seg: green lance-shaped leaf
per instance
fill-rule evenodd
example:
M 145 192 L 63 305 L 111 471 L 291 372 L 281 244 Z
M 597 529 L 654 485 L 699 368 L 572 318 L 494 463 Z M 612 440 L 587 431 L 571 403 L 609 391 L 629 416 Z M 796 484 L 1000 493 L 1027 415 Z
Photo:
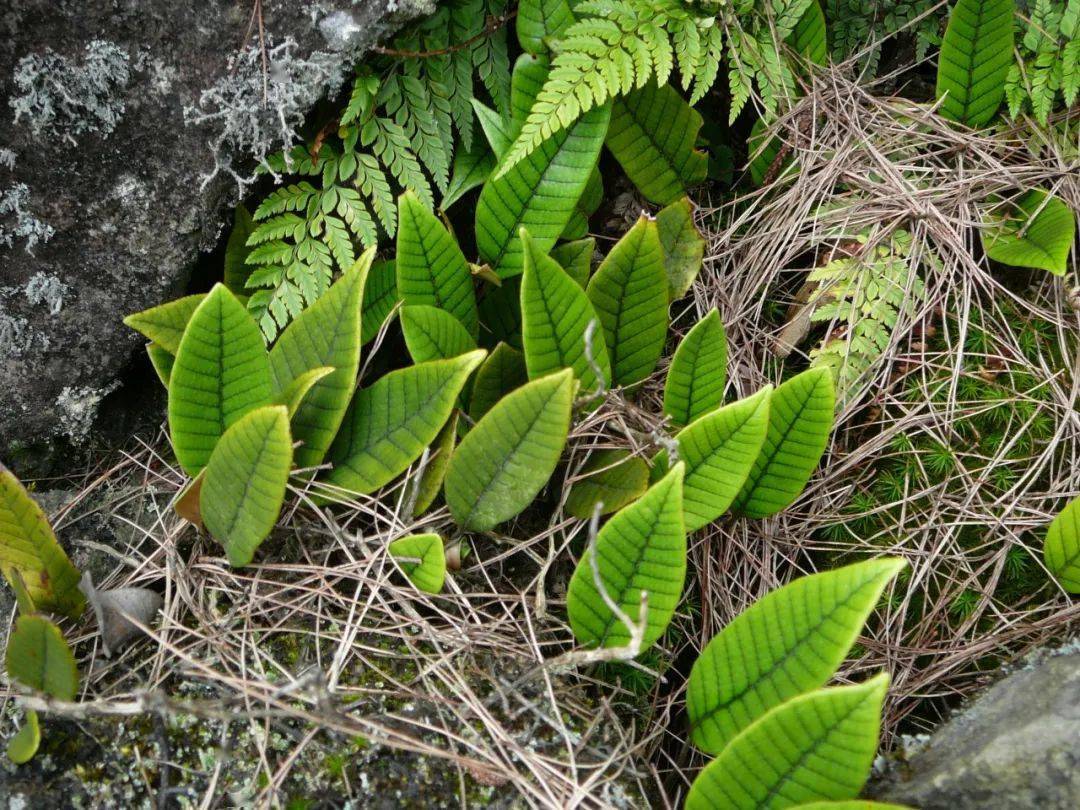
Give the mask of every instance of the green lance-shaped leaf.
M 239 567 L 250 563 L 258 546 L 271 532 L 279 516 L 292 463 L 292 441 L 287 410 L 284 406 L 267 406 L 250 412 L 228 429 L 215 448 L 206 467 L 205 479 L 200 491 L 200 509 L 204 527 L 224 547 L 230 564 Z
M 1071 593 L 1080 593 L 1080 498 L 1069 503 L 1052 521 L 1047 532 L 1044 548 L 1044 560 L 1047 567 L 1065 590 Z
M 254 268 L 246 262 L 252 248 L 247 242 L 256 229 L 255 220 L 243 205 L 237 205 L 234 211 L 234 223 L 226 245 L 224 264 L 224 283 L 235 295 L 242 296 L 251 293 L 246 287 L 246 283 Z
M 678 464 L 637 501 L 623 508 L 606 523 L 596 537 L 595 552 L 599 578 L 609 597 L 633 623 L 641 623 L 642 591 L 646 592 L 644 630 L 640 650 L 645 650 L 663 635 L 679 602 L 685 580 L 687 549 L 682 514 L 683 464 Z M 578 642 L 587 647 L 624 647 L 631 641 L 630 631 L 604 600 L 597 586 L 592 553 L 586 549 L 567 588 L 567 608 L 571 627 Z
M 984 248 L 989 258 L 1011 266 L 1042 269 L 1058 276 L 1064 276 L 1068 268 L 1068 255 L 1075 238 L 1076 220 L 1073 211 L 1061 200 L 1037 188 L 1023 195 L 1016 203 L 1014 211 L 982 233 Z
M 550 255 L 565 271 L 568 275 L 584 289 L 587 287 L 591 271 L 592 258 L 596 248 L 596 238 L 589 237 L 564 243 L 557 246 L 551 251 Z
M 752 518 L 763 518 L 775 514 L 790 505 L 800 494 L 816 468 L 826 447 L 833 424 L 835 400 L 832 376 L 828 368 L 811 368 L 797 375 L 779 386 L 772 394 L 769 409 L 769 428 L 763 447 L 734 505 L 739 512 Z
M 175 355 L 178 351 L 180 342 L 189 321 L 195 311 L 206 297 L 205 293 L 183 297 L 125 317 L 123 323 L 139 332 L 168 353 Z
M 590 519 L 597 504 L 602 504 L 600 514 L 607 514 L 618 510 L 638 499 L 647 490 L 649 483 L 649 469 L 645 461 L 639 456 L 634 456 L 626 449 L 604 449 L 594 453 L 582 471 L 582 477 L 572 485 L 565 502 L 565 512 L 580 519 Z
M 689 290 L 701 269 L 705 250 L 705 240 L 694 223 L 691 203 L 686 197 L 661 209 L 656 216 L 656 223 L 664 256 L 664 266 L 668 281 L 669 300 L 674 301 L 683 297 Z
M 281 395 L 299 378 L 313 369 L 330 366 L 334 371 L 314 384 L 291 420 L 293 438 L 302 443 L 296 450 L 295 464 L 300 468 L 314 467 L 322 463 L 342 421 L 354 389 L 359 368 L 361 335 L 361 303 L 366 278 L 374 256 L 374 247 L 363 253 L 352 266 L 326 293 L 288 325 L 269 354 L 276 394 Z
M 610 103 L 583 114 L 570 128 L 561 131 L 543 142 L 529 155 L 508 168 L 500 165 L 481 191 L 476 211 L 476 242 L 481 258 L 504 279 L 522 273 L 524 252 L 519 230 L 526 228 L 542 253 L 552 248 L 569 221 L 599 156 L 610 117 Z
M 665 206 L 683 196 L 688 188 L 702 182 L 706 176 L 708 160 L 706 154 L 694 148 L 703 119 L 671 85 L 650 83 L 614 101 L 606 144 L 636 187 L 651 202 Z
M 793 698 L 770 711 L 742 732 L 698 775 L 686 799 L 685 810 L 756 810 L 792 807 L 818 800 L 840 800 L 855 797 L 866 782 L 877 748 L 881 709 L 889 681 L 888 675 L 883 672 L 863 684 L 823 689 Z
M 312 369 L 304 373 L 289 383 L 287 387 L 276 396 L 274 404 L 286 406 L 290 419 L 294 418 L 300 407 L 315 384 L 324 378 L 335 372 L 335 367 L 325 366 Z
M 528 374 L 523 353 L 504 343 L 500 342 L 478 370 L 474 382 L 468 411 L 469 415 L 474 421 L 479 419 L 485 414 L 503 397 L 528 381 Z
M 547 52 L 549 43 L 558 39 L 563 32 L 576 20 L 569 0 L 524 0 L 519 4 L 516 23 L 517 35 L 522 49 L 531 54 L 540 54 Z
M 689 424 L 722 404 L 727 377 L 727 343 L 725 331 L 718 311 L 713 309 L 687 332 L 676 350 L 669 368 L 664 389 L 663 408 L 672 425 L 679 427 Z
M 442 589 L 445 581 L 446 571 L 445 549 L 442 539 L 438 534 L 429 534 L 409 535 L 392 541 L 389 546 L 389 551 L 392 556 L 398 559 L 398 563 L 405 574 L 417 589 L 430 594 L 438 594 Z
M 8 675 L 25 686 L 65 702 L 73 701 L 78 691 L 78 672 L 75 660 L 59 628 L 45 617 L 34 615 L 18 617 L 8 640 L 6 663 Z
M 885 587 L 906 564 L 903 560 L 884 557 L 797 579 L 762 598 L 737 617 L 709 642 L 692 668 L 687 687 L 687 709 L 693 743 L 704 752 L 718 755 L 737 735 L 772 708 L 793 697 L 823 686 L 835 673 L 856 640 L 872 610 L 876 607 Z
M 184 470 L 193 477 L 203 469 L 219 439 L 229 427 L 247 413 L 272 401 L 271 366 L 261 332 L 245 308 L 223 284 L 217 284 L 193 313 L 179 345 L 170 379 L 168 402 L 168 419 L 172 441 L 177 459 Z
M 399 197 L 396 266 L 398 293 L 406 305 L 427 305 L 436 307 L 454 316 L 472 336 L 477 332 L 477 308 L 472 276 L 464 255 L 454 239 L 437 217 L 409 190 Z
M 20 609 L 44 610 L 75 618 L 82 614 L 86 601 L 78 587 L 80 575 L 58 543 L 45 514 L 10 470 L 0 464 L 0 570 L 16 592 L 28 598 L 30 605 L 24 605 L 20 599 Z
M 15 764 L 24 764 L 32 759 L 40 746 L 40 727 L 37 713 L 32 710 L 26 710 L 24 723 L 10 739 L 6 749 L 6 753 L 10 761 Z
M 428 462 L 416 485 L 416 495 L 412 513 L 414 517 L 418 517 L 429 509 L 441 491 L 450 459 L 454 450 L 459 421 L 459 412 L 455 410 L 432 443 Z
M 447 312 L 429 305 L 412 305 L 402 307 L 399 316 L 407 348 L 414 362 L 419 363 L 431 360 L 452 358 L 476 349 L 476 342 L 461 323 Z
M 365 345 L 374 339 L 400 300 L 397 289 L 395 261 L 391 260 L 373 262 L 364 286 L 361 321 L 361 343 Z
M 796 52 L 801 54 L 811 62 L 823 66 L 828 60 L 827 27 L 824 12 L 819 0 L 811 0 L 803 14 L 789 36 L 787 42 Z
M 684 510 L 687 531 L 695 531 L 716 519 L 728 509 L 743 485 L 761 450 L 769 426 L 769 400 L 771 385 L 756 394 L 713 411 L 701 417 L 678 433 L 675 438 L 678 445 L 678 459 L 686 463 L 684 486 Z M 665 469 L 667 461 L 666 451 L 658 455 L 654 472 Z
M 451 459 L 444 487 L 447 505 L 457 523 L 467 529 L 485 531 L 517 515 L 531 503 L 554 471 L 566 441 L 574 392 L 573 373 L 568 369 L 524 385 L 506 396 L 489 411 L 464 438 Z
M 152 366 L 163 385 L 168 388 L 172 370 L 175 359 L 174 355 L 170 353 L 156 343 L 151 342 L 146 344 L 146 351 Z
M 511 104 L 511 120 L 505 130 L 511 141 L 517 136 L 525 122 L 532 107 L 547 78 L 550 67 L 547 57 L 523 54 L 515 63 L 512 79 Z M 598 167 L 594 166 L 583 190 L 575 203 L 570 217 L 560 235 L 560 239 L 569 240 L 581 239 L 587 235 L 589 218 L 599 207 L 603 199 L 603 181 Z M 496 153 L 501 157 L 509 146 L 509 142 Z
M 327 483 L 348 491 L 363 494 L 370 493 L 394 479 L 419 457 L 445 424 L 470 374 L 484 359 L 486 351 L 476 350 L 453 358 L 427 361 L 386 374 L 372 385 L 358 391 L 329 454 L 334 468 L 322 479 Z
M 523 229 L 522 242 L 525 247 L 525 263 L 521 286 L 522 338 L 526 363 L 530 378 L 535 379 L 562 368 L 571 368 L 585 391 L 611 384 L 611 368 L 600 319 L 586 293 Z M 586 340 L 590 322 L 595 322 L 592 340 Z M 599 381 L 594 366 L 599 370 L 604 379 Z M 592 363 L 587 350 L 592 351 Z
M 663 255 L 655 222 L 643 216 L 613 247 L 588 284 L 587 294 L 599 319 L 608 353 L 614 384 L 628 386 L 644 380 L 654 369 L 663 350 L 668 326 L 667 284 L 663 264 Z
M 942 42 L 938 65 L 936 97 L 941 103 L 939 109 L 943 117 L 977 128 L 987 125 L 996 113 L 1004 96 L 1005 79 L 1013 60 L 1013 17 L 1015 10 L 1014 0 L 959 0 L 952 10 Z

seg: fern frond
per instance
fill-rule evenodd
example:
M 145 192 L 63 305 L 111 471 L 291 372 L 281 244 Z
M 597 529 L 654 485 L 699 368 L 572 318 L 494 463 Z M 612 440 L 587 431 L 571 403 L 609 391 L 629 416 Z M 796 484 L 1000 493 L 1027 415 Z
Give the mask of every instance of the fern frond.
M 832 331 L 822 345 L 810 351 L 811 365 L 828 367 L 832 372 L 841 396 L 852 390 L 874 366 L 890 345 L 901 315 L 910 317 L 924 294 L 924 284 L 909 262 L 910 235 L 898 230 L 884 243 L 869 251 L 868 255 L 835 259 L 811 271 L 807 279 L 818 286 L 808 305 L 813 307 L 811 318 L 814 322 L 830 323 Z M 859 235 L 858 242 L 866 243 L 867 235 Z
M 361 193 L 370 200 L 381 225 L 389 236 L 393 237 L 396 231 L 397 217 L 395 199 L 387 177 L 378 161 L 371 154 L 358 154 L 354 182 Z
M 558 43 L 550 74 L 503 165 L 504 172 L 534 150 L 542 142 L 568 126 L 584 113 L 605 103 L 609 98 L 643 86 L 654 74 L 670 74 L 672 48 L 666 26 L 678 24 L 669 15 L 678 5 L 670 0 L 651 4 L 640 0 L 616 0 L 593 2 L 588 0 L 577 5 L 576 12 L 584 17 L 568 27 L 564 36 Z
M 428 207 L 433 207 L 434 203 L 430 186 L 417 158 L 413 152 L 407 135 L 397 123 L 387 118 L 374 118 L 361 131 L 361 143 L 371 148 L 372 152 L 402 187 L 414 191 Z

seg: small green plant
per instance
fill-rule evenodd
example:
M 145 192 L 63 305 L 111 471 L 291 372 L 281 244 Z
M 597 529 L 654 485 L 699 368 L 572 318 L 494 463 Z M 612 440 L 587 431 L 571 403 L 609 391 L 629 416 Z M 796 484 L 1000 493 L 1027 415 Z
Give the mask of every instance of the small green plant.
M 410 581 L 420 590 L 430 594 L 437 594 L 442 590 L 446 575 L 446 556 L 442 538 L 436 534 L 429 533 L 399 538 L 390 543 L 388 549 Z
M 1015 116 L 1027 98 L 1032 102 L 1038 119 L 1045 124 L 1059 88 L 1065 92 L 1068 105 L 1080 89 L 1080 4 L 1071 1 L 1065 9 L 1050 0 L 1036 0 L 1023 42 L 1027 50 L 1038 54 L 1033 64 L 1012 64 L 1014 43 L 1013 18 L 1016 10 L 1013 0 L 959 0 L 951 13 L 939 57 L 936 94 L 942 116 L 976 129 L 991 124 L 1008 93 L 1011 113 Z M 1075 215 L 1063 202 L 1039 189 L 1028 189 L 1014 202 L 997 200 L 989 212 L 987 228 L 981 235 L 987 256 L 1006 265 L 1044 269 L 1056 275 L 1064 275 L 1075 232 Z M 1058 32 L 1070 39 L 1059 54 Z
M 893 334 L 902 316 L 911 319 L 924 295 L 924 283 L 918 272 L 912 268 L 909 256 L 910 236 L 906 231 L 895 231 L 880 243 L 869 246 L 867 234 L 860 234 L 853 242 L 853 255 L 837 255 L 822 265 L 811 270 L 807 278 L 815 287 L 809 301 L 812 322 L 829 324 L 830 333 L 821 345 L 809 352 L 814 366 L 831 369 L 841 392 L 852 391 L 892 343 Z
M 80 575 L 57 541 L 44 513 L 12 472 L 0 464 L 0 569 L 18 597 L 20 610 L 24 613 L 47 611 L 75 618 L 81 615 L 85 607 L 85 599 L 78 587 Z
M 1068 269 L 1068 258 L 1076 234 L 1076 217 L 1072 210 L 1061 200 L 1039 189 L 1032 189 L 1013 202 L 1004 203 L 994 212 L 995 218 L 981 234 L 986 255 L 994 260 L 1010 266 L 1042 269 L 1056 276 L 1064 276 Z
M 163 603 L 159 594 L 144 588 L 126 588 L 104 591 L 95 589 L 88 573 L 81 576 L 60 546 L 46 516 L 21 483 L 7 468 L 0 464 L 0 569 L 13 589 L 20 614 L 7 640 L 6 663 L 8 675 L 22 685 L 62 701 L 74 701 L 78 690 L 78 672 L 75 660 L 59 628 L 42 613 L 52 613 L 78 620 L 89 601 L 96 616 L 106 657 L 141 633 L 128 616 L 147 624 Z M 40 744 L 40 722 L 35 710 L 26 709 L 24 723 L 8 743 L 7 755 L 16 764 L 24 764 L 34 756 Z
M 680 0 L 607 2 L 588 0 L 575 6 L 577 21 L 567 26 L 551 44 L 555 53 L 550 71 L 499 171 L 504 173 L 589 112 L 612 99 L 639 91 L 651 82 L 663 88 L 677 66 L 683 90 L 691 90 L 690 104 L 698 102 L 717 80 L 721 65 L 725 63 L 731 99 L 730 120 L 738 116 L 756 86 L 767 114 L 775 114 L 781 96 L 794 94 L 794 73 L 778 43 L 794 36 L 798 42 L 815 39 L 811 33 L 797 30 L 803 25 L 820 32 L 823 45 L 824 22 L 818 2 L 777 2 L 761 8 L 750 2 L 689 4 Z M 644 104 L 656 110 L 655 99 L 645 99 Z M 675 124 L 685 131 L 685 119 Z
M 823 688 L 844 659 L 885 588 L 905 562 L 883 558 L 801 578 L 759 600 L 709 642 L 694 665 L 687 684 L 687 708 L 694 745 L 716 757 L 697 777 L 687 797 L 686 808 L 790 806 L 818 801 L 854 799 L 867 779 L 877 746 L 881 709 L 889 679 L 885 672 L 855 686 Z
M 1059 102 L 1065 107 L 1071 107 L 1080 93 L 1080 4 L 1074 0 L 1036 0 L 1027 4 L 1029 13 L 1018 48 L 1018 57 L 1009 70 L 1005 80 L 1004 92 L 1010 117 L 1015 118 L 1029 110 L 1040 124 L 1046 125 L 1052 112 Z
M 9 676 L 29 688 L 62 701 L 74 701 L 78 690 L 78 670 L 73 656 L 58 627 L 46 618 L 35 615 L 23 615 L 18 618 L 8 640 L 6 655 L 6 665 Z M 35 754 L 40 743 L 39 719 L 35 711 L 27 710 L 25 724 L 9 742 L 6 753 L 15 764 L 27 763 Z
M 1064 589 L 1071 593 L 1080 593 L 1080 498 L 1070 502 L 1054 519 L 1047 531 L 1044 549 L 1044 559 L 1047 567 Z

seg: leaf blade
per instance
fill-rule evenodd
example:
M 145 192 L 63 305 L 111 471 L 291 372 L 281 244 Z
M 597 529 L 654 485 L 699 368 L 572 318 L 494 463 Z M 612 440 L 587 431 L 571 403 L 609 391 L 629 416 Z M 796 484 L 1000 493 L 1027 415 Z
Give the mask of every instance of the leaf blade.
M 687 810 L 703 810 L 719 807 L 741 810 L 790 807 L 817 800 L 847 799 L 857 795 L 866 781 L 877 747 L 881 708 L 889 680 L 883 672 L 863 684 L 823 689 L 796 697 L 770 711 L 733 740 L 697 777 L 685 801 Z
M 522 273 L 524 253 L 519 234 L 521 228 L 526 228 L 544 252 L 551 249 L 571 218 L 575 205 L 585 189 L 592 169 L 598 159 L 610 116 L 610 105 L 604 105 L 587 112 L 571 126 L 545 141 L 527 157 L 500 172 L 499 166 L 483 188 L 477 206 L 475 223 L 477 247 L 483 260 L 504 279 Z
M 684 511 L 687 532 L 694 531 L 708 524 L 724 513 L 733 502 L 759 454 L 768 429 L 769 399 L 772 387 L 766 387 L 756 394 L 712 411 L 684 428 L 675 438 L 678 445 L 678 458 L 686 463 L 684 486 Z
M 73 702 L 78 692 L 78 671 L 74 657 L 59 628 L 46 618 L 37 615 L 19 616 L 9 638 L 6 654 L 7 675 L 28 687 L 62 701 Z
M 775 389 L 770 399 L 768 432 L 761 451 L 734 505 L 743 515 L 759 519 L 773 515 L 790 505 L 800 494 L 816 468 L 827 446 L 833 423 L 835 396 L 831 371 L 826 368 L 811 368 L 791 378 Z
M 651 203 L 667 205 L 684 195 L 687 189 L 702 182 L 706 176 L 708 159 L 706 155 L 694 147 L 703 119 L 671 85 L 649 82 L 643 87 L 614 100 L 606 144 L 634 185 Z
M 591 363 L 588 355 L 586 337 L 591 321 L 601 327 L 601 322 L 587 294 L 523 229 L 522 240 L 525 250 L 525 262 L 521 285 L 522 336 L 526 365 L 532 380 L 562 368 L 570 368 L 585 390 L 594 390 L 611 382 L 611 368 L 601 328 L 596 327 L 591 344 L 593 355 Z
M 205 466 L 216 443 L 228 428 L 251 410 L 270 403 L 272 395 L 270 362 L 261 333 L 243 305 L 221 284 L 217 284 L 192 314 L 179 345 L 170 379 L 168 398 L 168 423 L 177 461 L 192 478 Z
M 418 561 L 398 559 L 397 563 L 408 578 L 419 590 L 431 594 L 440 594 L 445 581 L 446 569 L 445 551 L 442 538 L 438 534 L 429 533 L 406 536 L 393 541 L 389 544 L 389 553 L 396 558 L 417 558 Z
M 399 317 L 407 348 L 414 362 L 419 363 L 437 359 L 447 359 L 461 355 L 476 349 L 476 342 L 461 323 L 448 312 L 428 305 L 410 305 L 402 307 Z
M 1076 234 L 1076 217 L 1067 204 L 1039 189 L 1033 189 L 1017 201 L 1016 208 L 1022 216 L 1022 220 L 1001 222 L 991 229 L 981 231 L 985 252 L 989 258 L 1013 266 L 1043 269 L 1056 276 L 1064 276 L 1068 270 L 1068 257 Z
M 582 471 L 582 477 L 572 485 L 565 502 L 565 512 L 580 519 L 590 519 L 597 503 L 602 503 L 600 515 L 617 511 L 642 496 L 649 487 L 649 470 L 645 461 L 639 456 L 631 455 L 629 450 L 619 448 L 600 450 L 594 453 Z
M 386 374 L 372 385 L 358 391 L 329 454 L 334 468 L 321 479 L 337 488 L 361 494 L 372 492 L 400 475 L 436 437 L 450 415 L 456 401 L 470 374 L 484 359 L 486 351 L 475 350 L 452 358 L 427 361 Z
M 641 622 L 641 591 L 647 591 L 645 626 L 640 651 L 644 651 L 663 635 L 681 598 L 686 572 L 686 537 L 682 517 L 682 490 L 683 466 L 679 463 L 639 499 L 617 512 L 597 534 L 595 546 L 599 578 L 608 595 L 633 622 Z M 597 587 L 591 552 L 587 549 L 576 568 L 567 592 L 567 609 L 571 627 L 578 642 L 587 647 L 621 647 L 630 643 L 629 631 L 606 604 Z
M 674 301 L 686 295 L 701 269 L 705 250 L 705 240 L 693 221 L 692 206 L 688 198 L 683 197 L 657 212 L 656 221 L 664 257 L 664 265 L 668 280 L 669 300 Z
M 675 351 L 666 379 L 663 398 L 663 408 L 674 426 L 684 426 L 722 405 L 727 377 L 727 346 L 726 335 L 718 310 L 714 308 L 688 331 Z
M 1013 33 L 1012 18 L 1015 10 L 1013 0 L 958 0 L 951 13 L 942 42 L 938 66 L 936 97 L 941 103 L 939 109 L 944 117 L 977 129 L 988 124 L 995 114 L 1004 95 L 1005 78 L 1013 58 Z
M 250 563 L 258 546 L 269 535 L 277 521 L 284 498 L 293 456 L 287 409 L 282 405 L 261 407 L 248 413 L 228 429 L 215 448 L 206 467 L 205 477 L 199 496 L 201 516 L 207 531 L 224 546 L 230 565 L 238 568 Z
M 587 295 L 599 319 L 608 353 L 613 384 L 627 386 L 640 382 L 652 373 L 663 351 L 668 326 L 667 283 L 663 265 L 663 256 L 656 223 L 643 216 L 614 246 L 588 284 Z
M 1044 561 L 1047 567 L 1064 589 L 1071 593 L 1080 593 L 1080 497 L 1070 502 L 1054 519 L 1048 528 L 1044 545 Z
M 315 467 L 322 463 L 345 414 L 357 377 L 360 359 L 362 294 L 375 250 L 369 248 L 327 292 L 288 325 L 270 352 L 270 364 L 276 393 L 280 395 L 301 377 L 315 368 L 330 367 L 333 372 L 314 383 L 291 420 L 292 437 L 302 443 L 296 451 L 296 465 L 301 468 Z
M 29 598 L 35 609 L 52 611 L 74 618 L 82 614 L 86 601 L 77 586 L 81 576 L 59 544 L 44 512 L 10 470 L 0 463 L 0 570 L 18 594 L 21 588 Z
M 905 565 L 903 560 L 885 558 L 863 562 L 818 574 L 801 577 L 759 599 L 710 640 L 692 668 L 687 687 L 687 712 L 691 727 L 691 739 L 700 750 L 715 755 L 757 719 L 785 700 L 823 686 L 841 665 L 887 585 Z
M 170 354 L 175 355 L 187 324 L 192 315 L 205 298 L 205 293 L 183 297 L 125 317 L 123 322 L 143 335 Z
M 398 293 L 406 305 L 427 305 L 439 308 L 455 317 L 471 335 L 475 336 L 477 331 L 477 310 L 472 278 L 466 259 L 460 248 L 442 223 L 420 201 L 414 193 L 407 191 L 399 197 L 396 267 Z
M 569 427 L 573 393 L 573 373 L 568 369 L 531 382 L 515 390 L 490 409 L 462 441 L 451 459 L 444 486 L 447 504 L 456 522 L 465 528 L 486 531 L 520 513 L 540 491 L 554 470 L 565 444 Z

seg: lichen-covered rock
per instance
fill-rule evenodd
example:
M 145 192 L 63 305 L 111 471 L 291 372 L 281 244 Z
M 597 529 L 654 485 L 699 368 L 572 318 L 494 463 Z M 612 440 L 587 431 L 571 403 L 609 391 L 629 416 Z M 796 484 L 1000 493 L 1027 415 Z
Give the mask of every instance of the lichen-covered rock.
M 1035 659 L 1000 681 L 936 732 L 922 748 L 903 763 L 892 763 L 889 776 L 876 786 L 873 792 L 880 798 L 928 810 L 1033 810 L 1074 810 L 1080 806 L 1080 651 L 1072 650 Z
M 226 206 L 235 200 L 258 160 L 290 140 L 317 100 L 340 89 L 359 55 L 405 19 L 430 10 L 433 3 L 389 0 L 265 0 L 261 3 L 142 0 L 17 0 L 0 11 L 0 324 L 0 457 L 18 470 L 45 449 L 84 441 L 108 395 L 115 390 L 143 342 L 120 322 L 123 316 L 182 292 L 200 254 L 218 242 Z M 261 9 L 263 38 L 261 48 L 255 8 Z

